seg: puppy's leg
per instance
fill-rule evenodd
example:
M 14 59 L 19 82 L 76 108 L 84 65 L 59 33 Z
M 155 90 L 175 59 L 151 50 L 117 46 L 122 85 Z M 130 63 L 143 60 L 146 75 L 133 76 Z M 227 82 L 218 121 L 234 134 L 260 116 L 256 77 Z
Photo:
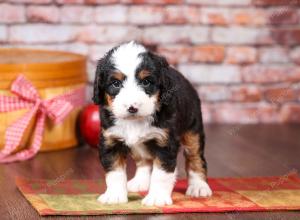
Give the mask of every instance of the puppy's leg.
M 204 133 L 200 132 L 188 131 L 182 137 L 182 142 L 185 147 L 184 154 L 186 158 L 186 169 L 188 177 L 188 188 L 185 194 L 194 197 L 207 197 L 212 195 L 212 191 L 206 181 L 206 177 L 207 169 L 206 162 L 204 156 L 204 148 L 205 140 Z
M 176 179 L 176 174 L 177 170 L 175 169 L 172 171 L 167 171 L 161 166 L 160 162 L 155 161 L 153 165 L 153 170 L 152 172 L 149 191 L 145 198 L 142 200 L 142 204 L 148 206 L 160 206 L 169 205 L 173 204 L 171 196 L 174 186 Z
M 134 177 L 129 181 L 128 180 L 127 187 L 128 191 L 131 192 L 147 191 L 149 189 L 151 173 L 152 165 L 151 161 L 144 159 L 137 155 L 133 153 L 132 156 L 136 163 L 137 169 Z
M 107 189 L 103 194 L 98 197 L 98 201 L 105 204 L 109 204 L 124 203 L 128 202 L 128 196 L 127 189 L 126 160 L 127 147 L 123 143 L 116 141 L 111 142 L 110 141 L 111 145 L 106 145 L 107 141 L 103 141 L 100 145 L 100 159 L 103 166 L 106 172 L 106 177 L 105 177 Z
M 142 204 L 149 206 L 153 206 L 154 205 L 158 206 L 171 205 L 172 201 L 171 195 L 173 190 L 176 179 L 177 170 L 176 169 L 176 163 L 177 155 L 179 147 L 179 143 L 170 143 L 174 141 L 173 139 L 169 139 L 169 143 L 165 146 L 160 146 L 155 142 L 148 142 L 149 149 L 155 157 L 153 164 L 153 168 L 151 176 L 150 186 L 149 191 L 145 198 L 142 200 Z

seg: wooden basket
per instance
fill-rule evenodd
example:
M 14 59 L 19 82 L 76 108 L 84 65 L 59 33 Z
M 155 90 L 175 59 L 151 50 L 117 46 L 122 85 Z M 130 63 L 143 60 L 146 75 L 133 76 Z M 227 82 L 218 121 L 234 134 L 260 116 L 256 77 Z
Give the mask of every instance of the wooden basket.
M 14 95 L 10 91 L 10 87 L 13 81 L 22 73 L 33 85 L 38 91 L 42 99 L 48 99 L 85 85 L 87 80 L 86 73 L 86 60 L 84 56 L 71 53 L 38 50 L 18 49 L 0 49 L 0 95 L 6 95 L 10 96 Z M 76 130 L 76 120 L 81 107 L 77 107 L 66 117 L 62 123 L 54 125 L 51 120 L 46 119 L 46 123 L 42 141 L 41 151 L 46 151 L 69 148 L 77 145 Z M 22 116 L 29 109 L 23 109 L 17 111 L 0 113 L 0 149 L 4 148 L 5 140 L 5 131 L 8 126 Z M 35 117 L 30 123 L 24 134 L 18 150 L 22 149 L 28 146 L 32 140 L 32 133 L 35 123 Z

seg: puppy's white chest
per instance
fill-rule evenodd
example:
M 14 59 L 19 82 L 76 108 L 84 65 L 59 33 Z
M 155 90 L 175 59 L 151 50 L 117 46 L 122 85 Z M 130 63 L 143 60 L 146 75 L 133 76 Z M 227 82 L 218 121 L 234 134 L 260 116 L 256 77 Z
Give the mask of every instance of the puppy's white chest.
M 120 119 L 116 120 L 115 125 L 106 131 L 110 134 L 108 135 L 113 135 L 121 138 L 129 147 L 133 147 L 133 146 L 148 140 L 155 138 L 165 138 L 165 133 L 163 129 L 158 128 L 151 125 L 151 119 L 139 120 L 127 120 Z

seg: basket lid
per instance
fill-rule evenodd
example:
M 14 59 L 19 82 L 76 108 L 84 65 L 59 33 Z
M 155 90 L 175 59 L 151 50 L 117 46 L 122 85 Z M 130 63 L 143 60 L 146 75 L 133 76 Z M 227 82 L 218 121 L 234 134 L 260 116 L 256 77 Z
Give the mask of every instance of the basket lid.
M 13 81 L 19 74 L 23 74 L 29 80 L 38 88 L 63 86 L 78 83 L 83 83 L 87 81 L 86 72 L 86 60 L 85 56 L 73 53 L 54 51 L 23 49 L 15 49 L 5 48 L 0 50 L 0 89 L 8 89 Z

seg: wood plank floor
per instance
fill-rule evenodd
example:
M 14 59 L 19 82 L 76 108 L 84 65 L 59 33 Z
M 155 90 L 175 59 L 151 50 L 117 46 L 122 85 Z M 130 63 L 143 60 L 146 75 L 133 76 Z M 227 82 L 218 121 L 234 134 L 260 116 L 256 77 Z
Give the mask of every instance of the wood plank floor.
M 300 125 L 208 125 L 206 129 L 207 142 L 206 149 L 206 157 L 208 162 L 209 176 L 213 177 L 238 176 L 258 176 L 285 175 L 295 170 L 299 173 L 300 167 Z M 6 165 L 0 165 L 0 219 L 31 219 L 40 219 L 39 215 L 35 211 L 22 196 L 16 188 L 14 181 L 14 176 L 22 176 L 32 178 L 47 178 L 56 179 L 63 175 L 68 174 L 67 178 L 103 178 L 103 172 L 98 160 L 98 155 L 97 151 L 85 146 L 78 148 L 56 152 L 46 153 L 42 153 L 32 160 L 21 163 L 10 164 Z M 300 212 L 291 211 L 289 212 L 242 212 L 220 213 L 202 213 L 198 214 L 192 213 L 187 214 L 157 215 L 100 216 L 90 217 L 47 217 L 47 219 L 57 218 L 62 219 L 111 219 L 115 220 L 132 219 L 139 219 L 148 220 L 152 219 L 167 220 L 186 218 L 187 219 L 227 219 L 231 220 L 238 219 L 270 219 L 274 220 L 289 219 L 300 219 Z M 184 177 L 183 157 L 179 156 L 179 176 Z M 128 168 L 129 178 L 133 177 L 134 169 L 134 165 L 130 159 Z

